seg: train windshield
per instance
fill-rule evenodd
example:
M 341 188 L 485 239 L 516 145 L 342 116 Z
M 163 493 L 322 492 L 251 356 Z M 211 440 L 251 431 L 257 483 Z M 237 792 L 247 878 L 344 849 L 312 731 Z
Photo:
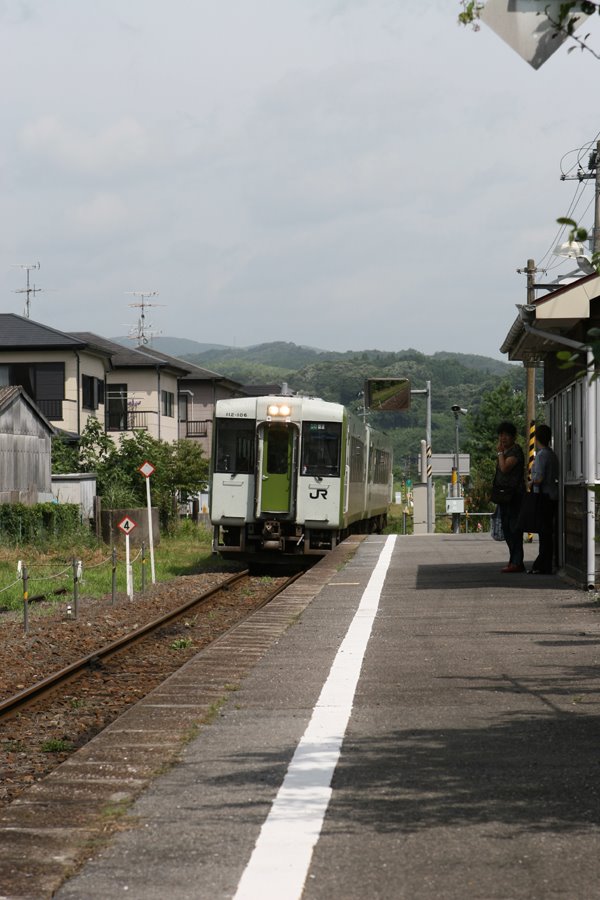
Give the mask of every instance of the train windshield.
M 302 448 L 301 471 L 302 475 L 317 476 L 327 476 L 340 477 L 341 423 L 325 422 L 304 422 L 302 433 Z
M 217 419 L 216 450 L 214 471 L 241 474 L 253 472 L 254 465 L 255 423 L 246 421 Z

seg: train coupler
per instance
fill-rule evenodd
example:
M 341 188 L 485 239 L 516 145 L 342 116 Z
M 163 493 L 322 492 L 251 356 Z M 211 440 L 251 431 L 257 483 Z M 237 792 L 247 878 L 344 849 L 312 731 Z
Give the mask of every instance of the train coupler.
M 262 534 L 262 549 L 281 551 L 284 549 L 284 542 L 281 530 L 281 523 L 275 520 L 271 520 L 264 523 Z

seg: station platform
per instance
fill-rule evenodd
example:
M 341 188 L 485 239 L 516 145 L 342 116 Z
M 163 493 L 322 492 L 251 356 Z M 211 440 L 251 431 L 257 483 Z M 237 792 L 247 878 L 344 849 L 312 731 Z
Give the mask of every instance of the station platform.
M 506 559 L 506 546 L 479 535 L 368 536 L 346 553 L 319 563 L 305 578 L 325 577 L 306 603 L 263 610 L 259 622 L 274 614 L 283 627 L 243 675 L 233 674 L 226 701 L 186 745 L 177 762 L 150 783 L 127 812 L 122 830 L 53 895 L 60 900 L 96 900 L 125 896 L 133 900 L 220 900 L 293 900 L 400 898 L 407 900 L 507 900 L 547 898 L 589 900 L 600 896 L 600 611 L 593 594 L 584 593 L 555 576 L 500 573 Z M 525 547 L 530 560 L 536 555 L 536 545 Z

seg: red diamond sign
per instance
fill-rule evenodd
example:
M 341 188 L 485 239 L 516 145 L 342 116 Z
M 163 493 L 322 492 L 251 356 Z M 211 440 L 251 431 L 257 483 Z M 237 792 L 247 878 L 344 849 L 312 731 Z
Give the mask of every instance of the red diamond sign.
M 118 528 L 125 534 L 130 534 L 137 525 L 137 523 L 129 517 L 125 516 L 118 524 Z
M 155 471 L 155 467 L 149 461 L 145 461 L 138 469 L 138 470 L 144 477 L 149 478 Z

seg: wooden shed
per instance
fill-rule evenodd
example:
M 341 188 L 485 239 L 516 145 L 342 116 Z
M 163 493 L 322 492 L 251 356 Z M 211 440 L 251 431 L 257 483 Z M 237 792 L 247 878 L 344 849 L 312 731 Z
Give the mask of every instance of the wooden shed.
M 54 429 L 25 391 L 19 386 L 0 387 L 0 503 L 23 503 L 28 505 L 52 500 L 51 473 L 51 441 Z

